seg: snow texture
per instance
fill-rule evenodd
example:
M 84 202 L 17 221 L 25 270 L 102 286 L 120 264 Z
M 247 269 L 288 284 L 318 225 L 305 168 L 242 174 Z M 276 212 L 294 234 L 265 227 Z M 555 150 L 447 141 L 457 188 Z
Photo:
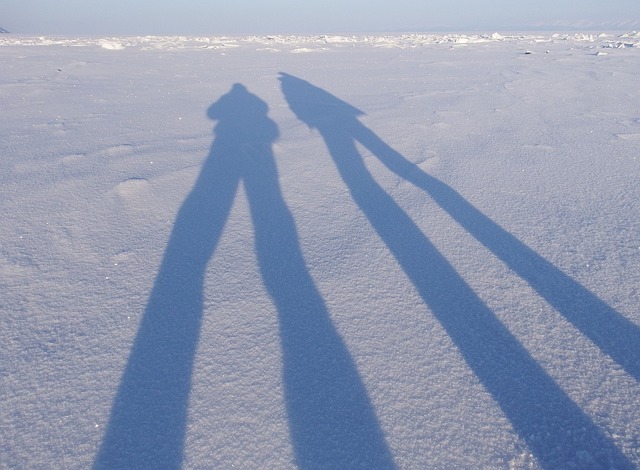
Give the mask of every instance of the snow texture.
M 640 32 L 591 34 L 413 34 L 376 36 L 126 37 L 85 38 L 3 35 L 0 39 L 0 130 L 0 343 L 0 468 L 454 468 L 631 469 L 640 466 L 640 107 Z

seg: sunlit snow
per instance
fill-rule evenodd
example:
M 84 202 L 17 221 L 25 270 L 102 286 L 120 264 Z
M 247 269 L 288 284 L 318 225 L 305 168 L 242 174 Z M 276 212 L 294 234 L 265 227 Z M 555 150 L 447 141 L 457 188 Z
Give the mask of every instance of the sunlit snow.
M 486 34 L 421 34 L 332 36 L 160 37 L 45 37 L 5 34 L 0 37 L 0 372 L 0 466 L 10 468 L 459 468 L 632 469 L 640 462 L 640 33 L 567 34 L 490 32 Z

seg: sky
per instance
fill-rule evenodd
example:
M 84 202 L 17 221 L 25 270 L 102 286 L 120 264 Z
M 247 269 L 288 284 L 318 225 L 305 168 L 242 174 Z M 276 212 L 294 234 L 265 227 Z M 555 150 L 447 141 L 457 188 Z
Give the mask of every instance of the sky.
M 640 0 L 483 0 L 311 0 L 40 0 L 1 0 L 0 5 L 0 27 L 15 33 L 36 34 L 202 34 L 209 35 L 232 34 L 302 34 L 419 31 L 506 31 L 534 29 L 581 30 L 625 30 L 640 29 Z

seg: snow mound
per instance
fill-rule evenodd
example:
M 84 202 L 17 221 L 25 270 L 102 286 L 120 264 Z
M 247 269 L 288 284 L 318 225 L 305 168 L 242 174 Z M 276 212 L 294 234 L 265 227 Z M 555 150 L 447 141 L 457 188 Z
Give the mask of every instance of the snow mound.
M 110 50 L 123 50 L 125 47 L 122 43 L 114 40 L 110 40 L 104 39 L 99 42 L 100 46 L 105 49 Z

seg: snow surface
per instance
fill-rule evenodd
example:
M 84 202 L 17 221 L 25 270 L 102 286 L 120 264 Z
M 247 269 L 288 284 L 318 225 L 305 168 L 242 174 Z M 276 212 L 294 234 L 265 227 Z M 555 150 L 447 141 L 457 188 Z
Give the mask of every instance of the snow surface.
M 63 38 L 10 35 L 0 37 L 0 311 L 0 467 L 5 468 L 575 468 L 637 468 L 640 464 L 640 91 L 640 33 L 620 34 L 535 34 L 340 36 Z

